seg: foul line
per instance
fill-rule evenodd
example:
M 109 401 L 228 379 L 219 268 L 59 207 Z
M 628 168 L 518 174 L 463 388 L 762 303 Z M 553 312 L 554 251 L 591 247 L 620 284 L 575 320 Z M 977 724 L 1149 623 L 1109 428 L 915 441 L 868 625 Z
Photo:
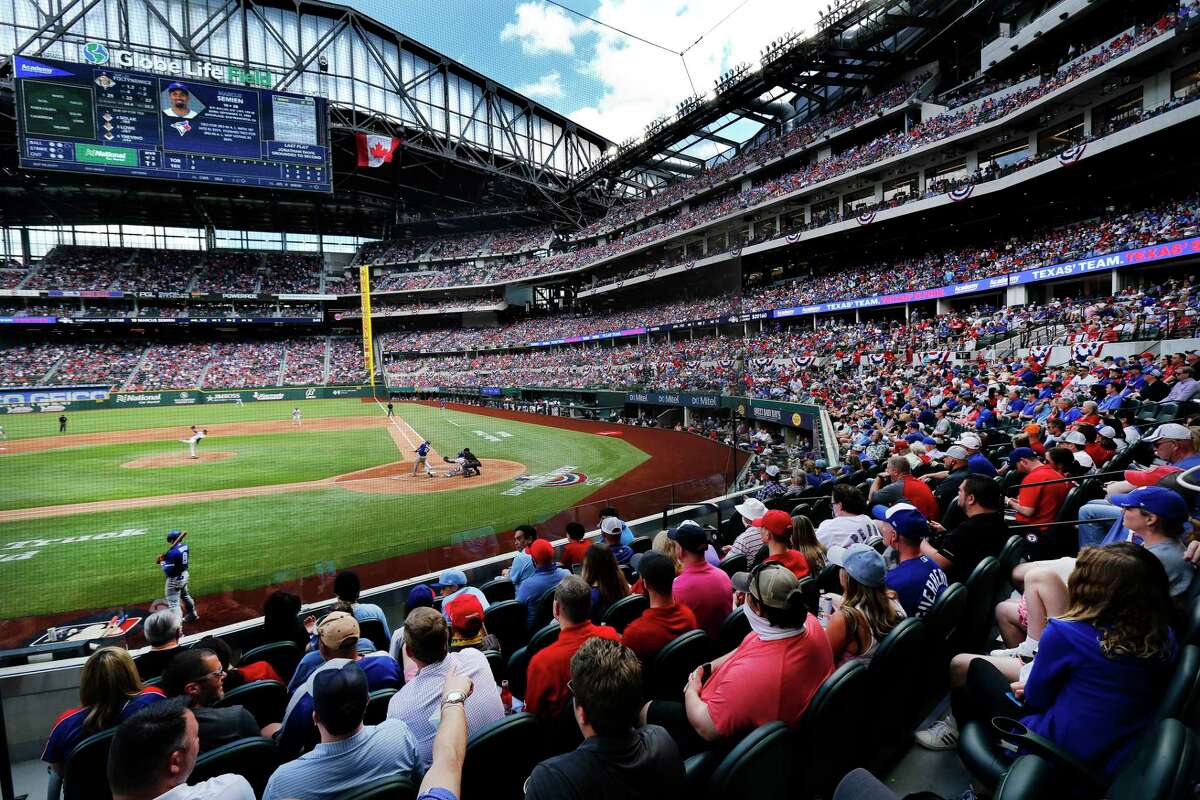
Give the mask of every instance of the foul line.
M 409 447 L 415 452 L 420 443 L 424 440 L 416 430 L 398 415 L 394 415 L 388 419 L 395 432 L 402 436 Z M 435 449 L 431 447 L 429 455 L 430 461 L 441 458 Z M 386 418 L 386 409 L 376 397 L 375 402 L 384 412 Z M 416 438 L 415 442 L 408 434 L 409 431 Z

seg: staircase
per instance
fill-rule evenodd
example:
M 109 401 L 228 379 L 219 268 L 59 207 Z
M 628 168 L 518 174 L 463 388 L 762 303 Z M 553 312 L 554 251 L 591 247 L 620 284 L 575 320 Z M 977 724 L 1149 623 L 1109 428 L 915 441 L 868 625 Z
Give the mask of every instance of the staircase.
M 207 376 L 212 366 L 212 362 L 210 360 L 204 367 L 198 379 L 197 378 L 196 388 L 204 388 Z
M 54 363 L 44 376 L 41 381 L 43 385 L 50 385 L 51 380 L 61 367 L 63 363 L 66 359 L 66 355 L 64 355 Z
M 325 339 L 325 353 L 321 384 L 328 386 L 331 372 L 332 354 L 332 337 L 327 336 Z M 324 276 L 321 277 L 323 281 Z
M 24 288 L 26 285 L 40 269 L 45 260 L 36 262 L 28 271 L 21 281 L 17 284 L 15 288 L 18 289 Z
M 283 386 L 286 373 L 287 361 L 287 356 L 288 352 L 285 344 L 283 351 L 283 354 L 280 361 L 279 371 L 277 375 L 277 380 L 275 385 L 279 386 Z
M 137 364 L 123 383 L 120 388 L 123 391 L 129 391 L 132 387 L 135 378 L 142 370 L 148 359 L 151 347 L 147 346 L 143 351 L 139 359 Z

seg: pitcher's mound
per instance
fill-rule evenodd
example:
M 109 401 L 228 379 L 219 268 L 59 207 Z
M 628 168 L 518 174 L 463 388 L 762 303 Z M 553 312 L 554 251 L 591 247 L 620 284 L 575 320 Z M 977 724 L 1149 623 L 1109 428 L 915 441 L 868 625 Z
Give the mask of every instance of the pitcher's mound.
M 526 472 L 526 467 L 520 463 L 506 460 L 481 458 L 482 475 L 465 478 L 461 476 L 445 477 L 449 464 L 432 464 L 437 477 L 429 478 L 424 473 L 412 476 L 413 461 L 397 462 L 336 477 L 335 482 L 340 488 L 363 493 L 402 494 L 418 494 L 466 489 L 511 481 Z
M 124 468 L 138 469 L 145 468 L 180 467 L 229 460 L 238 454 L 232 451 L 211 451 L 200 453 L 194 460 L 185 453 L 179 454 L 164 454 L 141 457 L 122 464 Z

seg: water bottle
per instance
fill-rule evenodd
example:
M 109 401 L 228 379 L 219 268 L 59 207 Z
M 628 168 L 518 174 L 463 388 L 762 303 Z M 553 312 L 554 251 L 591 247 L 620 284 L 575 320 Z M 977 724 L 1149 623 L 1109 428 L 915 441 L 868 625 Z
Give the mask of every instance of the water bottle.
M 823 619 L 828 619 L 833 614 L 833 603 L 831 595 L 828 593 L 823 593 L 820 595 L 819 606 L 819 616 Z
M 503 680 L 501 684 L 501 698 L 505 716 L 513 714 L 513 699 L 510 690 L 508 680 Z

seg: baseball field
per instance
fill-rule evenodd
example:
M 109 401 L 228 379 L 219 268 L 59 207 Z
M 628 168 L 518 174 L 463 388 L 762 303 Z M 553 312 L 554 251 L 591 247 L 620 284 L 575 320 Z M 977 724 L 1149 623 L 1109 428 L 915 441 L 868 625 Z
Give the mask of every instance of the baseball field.
M 688 434 L 637 429 L 453 405 L 396 403 L 392 419 L 376 401 L 333 399 L 201 406 L 112 409 L 68 413 L 67 432 L 60 433 L 56 414 L 5 415 L 0 452 L 0 639 L 6 645 L 82 614 L 148 606 L 163 595 L 163 578 L 155 563 L 169 529 L 186 529 L 191 550 L 190 588 L 212 625 L 251 614 L 270 586 L 297 585 L 351 566 L 367 572 L 369 586 L 510 548 L 505 532 L 526 521 L 560 526 L 574 516 L 594 528 L 595 505 L 603 498 L 633 497 L 678 481 L 702 482 L 714 495 L 728 470 L 726 449 Z M 480 477 L 447 476 L 453 456 L 467 446 L 484 464 Z M 413 474 L 416 447 L 424 439 L 431 443 L 430 465 L 437 475 Z M 187 442 L 193 424 L 208 431 L 192 459 Z M 300 425 L 291 418 L 295 407 L 301 410 Z

